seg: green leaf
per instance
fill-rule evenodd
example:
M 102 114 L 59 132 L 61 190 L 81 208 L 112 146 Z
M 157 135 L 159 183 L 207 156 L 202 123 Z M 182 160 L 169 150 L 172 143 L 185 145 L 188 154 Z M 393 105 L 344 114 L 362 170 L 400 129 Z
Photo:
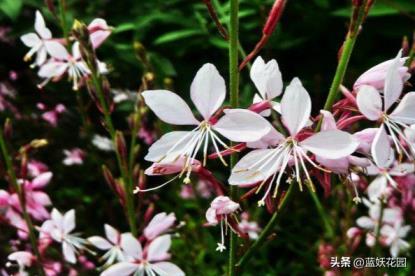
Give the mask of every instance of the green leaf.
M 187 38 L 198 35 L 200 35 L 202 34 L 200 30 L 198 29 L 184 29 L 186 30 L 181 30 L 173 32 L 167 33 L 157 38 L 154 42 L 154 44 L 158 45 L 175 41 L 182 39 Z
M 21 0 L 1 0 L 0 3 L 0 10 L 4 12 L 11 20 L 15 21 L 19 15 L 22 7 L 23 1 Z
M 399 3 L 401 1 L 397 1 L 394 5 L 390 5 L 386 3 L 378 3 L 372 7 L 369 13 L 369 16 L 374 17 L 388 16 L 392 15 L 396 15 L 402 12 L 403 11 L 407 12 L 411 12 L 415 11 L 415 5 L 406 3 L 405 2 Z M 342 8 L 332 12 L 332 15 L 340 17 L 349 17 L 351 13 L 351 9 L 349 8 Z

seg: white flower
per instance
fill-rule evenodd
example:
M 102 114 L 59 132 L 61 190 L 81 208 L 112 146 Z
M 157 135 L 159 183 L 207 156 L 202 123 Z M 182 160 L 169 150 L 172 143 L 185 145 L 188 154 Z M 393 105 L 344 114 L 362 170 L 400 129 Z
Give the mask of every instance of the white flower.
M 96 134 L 93 137 L 92 142 L 94 146 L 103 151 L 110 151 L 114 150 L 113 144 L 111 140 L 112 139 L 107 138 L 107 137 Z
M 31 253 L 24 251 L 19 251 L 12 253 L 8 256 L 8 260 L 16 262 L 19 268 L 18 274 L 15 275 L 21 276 L 25 276 L 29 275 L 25 270 L 26 268 L 31 267 L 34 257 Z M 12 264 L 8 263 L 7 262 L 6 266 L 10 266 Z
M 121 276 L 136 275 L 145 276 L 143 275 L 153 276 L 157 275 L 164 276 L 185 276 L 184 272 L 179 267 L 172 263 L 164 261 L 170 257 L 168 251 L 171 245 L 171 239 L 170 235 L 164 235 L 157 238 L 151 242 L 146 251 L 143 252 L 140 242 L 130 234 L 125 236 L 122 242 L 122 247 L 126 261 L 118 263 L 110 267 L 101 274 L 101 276 Z
M 410 247 L 410 244 L 404 240 L 403 240 L 407 235 L 409 232 L 411 228 L 409 225 L 403 226 L 401 220 L 397 220 L 393 225 L 394 226 L 388 225 L 384 225 L 381 229 L 381 235 L 385 237 L 385 242 L 389 247 L 390 245 L 390 253 L 392 257 L 396 257 L 398 256 L 400 252 L 405 251 Z
M 40 66 L 46 61 L 47 57 L 48 47 L 58 42 L 52 41 L 52 35 L 50 30 L 46 27 L 44 19 L 40 12 L 36 10 L 35 18 L 35 22 L 34 27 L 36 32 L 25 34 L 20 37 L 21 40 L 26 46 L 31 48 L 29 52 L 25 55 L 24 60 L 28 62 L 35 53 L 36 55 L 36 59 L 32 66 Z

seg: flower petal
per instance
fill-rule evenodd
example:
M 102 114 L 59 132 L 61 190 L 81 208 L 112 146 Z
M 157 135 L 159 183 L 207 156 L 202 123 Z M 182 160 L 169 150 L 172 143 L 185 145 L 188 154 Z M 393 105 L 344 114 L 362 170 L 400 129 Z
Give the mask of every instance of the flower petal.
M 332 130 L 328 131 L 324 131 L 317 133 L 299 143 L 302 147 L 321 157 L 331 159 L 337 159 L 348 156 L 354 152 L 357 148 L 359 144 L 357 140 L 350 134 L 346 132 L 337 130 Z
M 332 130 L 336 130 L 338 129 L 336 123 L 336 122 L 332 113 L 328 111 L 324 110 L 320 110 L 321 115 L 323 116 L 321 128 L 322 131 Z
M 128 276 L 132 274 L 136 271 L 140 269 L 140 264 L 138 264 L 127 262 L 122 262 L 111 266 L 107 269 L 101 273 L 101 276 Z
M 385 130 L 383 125 L 382 125 L 376 134 L 371 147 L 371 153 L 374 161 L 376 165 L 380 168 L 387 168 L 390 164 L 390 158 L 392 150 L 388 136 Z
M 232 141 L 237 142 L 251 142 L 256 141 L 260 139 L 270 131 L 271 127 L 269 123 L 263 117 L 256 113 L 248 110 L 240 109 L 234 109 L 230 110 L 225 110 L 225 115 L 220 118 L 218 122 L 211 127 L 222 135 Z
M 376 201 L 380 199 L 386 192 L 387 184 L 387 178 L 382 175 L 380 175 L 371 182 L 367 189 L 367 193 L 370 200 L 375 202 Z
M 204 118 L 204 119 L 208 120 L 211 116 L 222 104 L 226 96 L 226 88 L 225 81 L 216 68 L 213 64 L 207 63 L 200 68 L 197 73 L 191 85 L 191 98 L 196 107 Z
M 118 244 L 120 239 L 120 234 L 118 230 L 117 230 L 113 227 L 111 225 L 105 224 L 104 227 L 105 233 L 108 240 L 114 244 Z
M 35 23 L 34 27 L 36 31 L 40 36 L 41 38 L 46 39 L 51 39 L 52 37 L 52 35 L 50 31 L 46 26 L 44 19 L 42 15 L 39 11 L 36 11 L 35 18 Z
M 23 43 L 28 47 L 32 47 L 36 46 L 41 43 L 41 41 L 38 36 L 37 34 L 33 33 L 27 33 L 29 34 L 22 35 L 20 38 Z
M 148 250 L 147 257 L 148 261 L 155 261 L 163 259 L 166 255 L 171 245 L 171 236 L 169 235 L 165 235 L 158 237 L 150 243 Z
M 415 92 L 409 92 L 403 97 L 399 104 L 394 111 L 390 114 L 390 118 L 394 119 L 396 121 L 406 124 L 415 124 Z
M 161 262 L 151 265 L 151 267 L 158 275 L 163 276 L 184 276 L 185 274 L 179 267 L 172 263 L 168 262 Z
M 373 121 L 377 120 L 381 117 L 382 111 L 382 100 L 378 91 L 374 87 L 370 86 L 364 85 L 359 90 L 357 94 L 357 105 L 360 112 L 368 119 Z
M 51 61 L 41 66 L 38 72 L 38 76 L 44 78 L 49 78 L 58 77 L 65 73 L 66 69 L 67 71 L 68 66 L 66 63 L 60 62 Z
M 250 148 L 258 148 L 256 149 L 262 148 L 266 148 L 275 146 L 281 143 L 285 138 L 282 134 L 278 132 L 275 128 L 271 126 L 271 128 L 269 132 L 259 140 L 253 142 L 249 142 L 245 145 Z
M 163 121 L 170 124 L 179 125 L 198 125 L 199 123 L 194 116 L 189 106 L 185 102 L 185 101 L 176 94 L 170 91 L 164 90 L 150 90 L 142 92 L 145 102 L 154 113 Z
M 69 60 L 69 54 L 65 47 L 60 43 L 56 41 L 44 41 L 45 47 L 50 56 L 56 59 L 61 60 Z
M 75 220 L 75 211 L 76 210 L 72 209 L 65 213 L 63 220 L 63 228 L 65 233 L 67 234 L 74 230 L 76 225 Z
M 137 260 L 141 260 L 142 258 L 142 247 L 139 241 L 130 233 L 123 233 L 121 236 L 121 247 L 125 253 L 127 257 L 131 257 Z
M 76 258 L 74 246 L 65 241 L 63 241 L 62 245 L 62 249 L 63 255 L 66 261 L 70 263 L 75 264 L 76 262 Z
M 357 219 L 356 224 L 360 227 L 366 229 L 373 229 L 374 225 L 374 224 L 373 220 L 368 217 L 364 216 Z
M 310 97 L 308 93 L 304 88 L 301 82 L 298 78 L 294 78 L 286 89 L 281 101 L 282 120 L 284 124 L 287 128 L 292 136 L 295 136 L 299 131 L 305 127 L 309 119 L 311 112 L 311 101 Z
M 112 246 L 107 240 L 99 236 L 92 236 L 87 239 L 91 244 L 99 249 L 104 250 L 108 250 L 113 247 Z
M 250 72 L 250 76 L 256 87 L 264 100 L 269 100 L 273 99 L 281 94 L 283 85 L 281 73 L 279 69 L 277 61 L 273 59 L 266 63 L 260 56 L 256 58 L 253 64 Z
M 400 74 L 399 69 L 401 66 L 401 60 L 402 50 L 401 50 L 391 64 L 387 71 L 385 80 L 384 95 L 384 110 L 387 111 L 399 98 L 402 92 L 403 86 L 403 81 Z

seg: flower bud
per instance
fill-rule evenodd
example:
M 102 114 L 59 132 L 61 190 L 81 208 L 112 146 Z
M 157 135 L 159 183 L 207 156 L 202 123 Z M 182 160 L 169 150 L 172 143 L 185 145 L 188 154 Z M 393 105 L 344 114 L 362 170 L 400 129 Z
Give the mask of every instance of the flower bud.
M 116 147 L 117 151 L 122 159 L 125 160 L 128 158 L 126 142 L 123 134 L 121 131 L 116 131 L 115 140 Z
M 4 124 L 3 130 L 3 134 L 6 140 L 12 139 L 11 138 L 13 134 L 13 128 L 11 120 L 8 118 L 7 118 Z

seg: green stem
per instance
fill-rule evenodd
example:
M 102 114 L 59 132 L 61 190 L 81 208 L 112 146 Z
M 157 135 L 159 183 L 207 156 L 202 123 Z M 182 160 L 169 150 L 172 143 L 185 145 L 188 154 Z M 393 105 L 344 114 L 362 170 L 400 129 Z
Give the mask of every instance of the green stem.
M 129 184 L 131 179 L 128 176 L 128 169 L 123 163 L 122 157 L 121 156 L 117 149 L 116 140 L 116 131 L 111 117 L 109 108 L 106 101 L 102 86 L 102 80 L 97 72 L 91 72 L 91 78 L 92 82 L 95 88 L 97 97 L 102 108 L 105 123 L 112 140 L 114 147 L 117 161 L 125 189 L 126 199 L 126 207 L 127 217 L 130 228 L 133 235 L 137 235 L 137 229 L 135 216 L 134 199 L 133 191 Z
M 238 62 L 239 64 L 238 55 L 239 44 L 238 41 L 238 32 L 239 24 L 238 20 L 239 4 L 239 0 L 230 0 L 230 11 L 229 34 L 229 71 L 230 103 L 232 108 L 237 108 L 239 100 L 239 77 Z M 228 276 L 232 276 L 236 275 L 236 269 L 235 264 L 236 260 L 237 238 L 236 234 L 230 231 L 230 244 L 228 266 Z M 233 200 L 236 200 L 237 196 L 237 190 L 236 186 L 231 186 L 230 191 L 230 195 Z M 230 160 L 230 168 L 232 169 L 236 164 L 238 159 L 237 155 L 233 154 Z
M 308 189 L 318 212 L 322 220 L 327 237 L 331 239 L 332 238 L 334 237 L 334 230 L 331 222 L 324 209 L 315 191 L 313 191 L 310 189 Z
M 17 194 L 22 211 L 22 214 L 28 228 L 28 232 L 31 245 L 32 248 L 37 260 L 37 266 L 38 272 L 41 276 L 45 275 L 41 263 L 41 256 L 37 246 L 37 241 L 33 224 L 29 214 L 28 213 L 26 208 L 25 195 L 22 185 L 19 185 L 17 179 L 15 171 L 12 163 L 12 159 L 8 151 L 6 143 L 4 137 L 2 129 L 0 127 L 0 146 L 4 161 L 6 166 L 7 174 L 9 175 L 11 183 Z
M 294 188 L 296 185 L 296 183 L 291 183 L 287 192 L 280 204 L 277 211 L 273 214 L 271 218 L 258 238 L 252 245 L 245 253 L 241 258 L 236 265 L 239 268 L 246 264 L 246 263 L 253 255 L 263 244 L 267 239 L 275 227 L 279 220 L 281 211 L 286 207 L 289 200 L 293 193 Z

